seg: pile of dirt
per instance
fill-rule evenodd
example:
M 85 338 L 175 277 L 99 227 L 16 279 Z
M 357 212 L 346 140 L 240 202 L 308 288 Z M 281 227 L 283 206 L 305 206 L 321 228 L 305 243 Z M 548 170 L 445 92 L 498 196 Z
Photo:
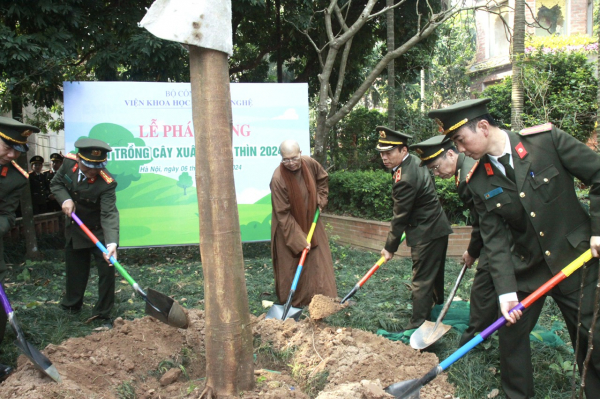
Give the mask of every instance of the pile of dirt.
M 173 398 L 197 398 L 202 390 L 205 365 L 203 356 L 204 316 L 202 311 L 193 310 L 189 312 L 190 324 L 188 330 L 176 329 L 148 317 L 131 321 L 115 320 L 113 329 L 98 332 L 82 338 L 72 338 L 59 345 L 50 345 L 42 351 L 55 365 L 63 381 L 59 385 L 34 368 L 25 356 L 19 358 L 17 370 L 0 387 L 0 398 L 10 399 L 67 398 L 80 399 L 135 397 L 144 399 Z M 434 354 L 417 352 L 402 343 L 394 342 L 365 331 L 344 328 L 338 329 L 307 319 L 300 321 L 265 320 L 263 314 L 260 318 L 252 317 L 254 336 L 264 344 L 271 345 L 274 351 L 292 353 L 287 362 L 293 366 L 275 370 L 260 368 L 255 371 L 257 385 L 254 391 L 244 393 L 244 398 L 310 398 L 304 391 L 320 382 L 318 399 L 390 398 L 382 388 L 394 382 L 420 377 L 439 362 Z M 448 383 L 444 374 L 422 389 L 422 398 L 452 398 L 453 386 Z
M 311 319 L 319 320 L 327 317 L 339 311 L 348 306 L 348 303 L 341 305 L 338 299 L 331 298 L 320 294 L 316 294 L 313 298 L 310 303 L 308 309 Z

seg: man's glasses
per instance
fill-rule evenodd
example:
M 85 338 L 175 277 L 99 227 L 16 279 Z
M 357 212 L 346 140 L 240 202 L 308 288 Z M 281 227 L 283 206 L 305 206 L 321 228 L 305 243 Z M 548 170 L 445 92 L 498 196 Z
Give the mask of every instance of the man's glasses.
M 298 156 L 291 158 L 286 158 L 282 159 L 281 163 L 284 164 L 290 164 L 290 163 L 299 161 L 301 158 L 300 154 L 299 156 Z

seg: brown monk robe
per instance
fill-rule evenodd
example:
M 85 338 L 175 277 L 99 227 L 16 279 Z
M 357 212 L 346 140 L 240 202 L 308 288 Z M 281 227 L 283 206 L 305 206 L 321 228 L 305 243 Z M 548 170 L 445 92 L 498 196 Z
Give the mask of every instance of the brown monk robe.
M 272 204 L 271 239 L 271 250 L 274 270 L 276 291 L 280 303 L 285 303 L 289 294 L 302 251 L 307 245 L 307 236 L 312 223 L 317 206 L 324 208 L 328 200 L 328 174 L 319 163 L 307 156 L 300 156 L 299 151 L 296 158 L 291 158 L 291 163 L 301 161 L 301 167 L 291 172 L 283 163 L 275 170 L 270 184 Z M 311 242 L 311 248 L 305 260 L 292 302 L 293 307 L 302 307 L 308 305 L 316 293 L 335 298 L 337 293 L 331 254 L 323 223 L 318 220 Z

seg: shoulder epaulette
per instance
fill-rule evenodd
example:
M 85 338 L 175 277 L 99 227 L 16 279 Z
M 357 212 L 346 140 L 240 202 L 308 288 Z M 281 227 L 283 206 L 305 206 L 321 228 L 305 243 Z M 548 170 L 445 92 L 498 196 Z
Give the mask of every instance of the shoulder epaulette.
M 479 163 L 479 161 L 477 161 L 473 166 L 472 168 L 468 173 L 465 179 L 466 182 L 468 183 L 472 175 L 476 169 Z
M 100 173 L 100 175 L 104 181 L 108 184 L 112 183 L 114 180 L 112 177 L 103 170 L 101 170 Z
M 11 162 L 16 169 L 24 176 L 28 179 L 29 177 L 29 173 L 23 169 L 13 160 Z
M 71 153 L 68 153 L 63 157 L 68 158 L 72 160 L 75 160 L 76 162 L 77 158 L 76 155 Z
M 523 136 L 539 133 L 550 131 L 552 129 L 553 125 L 553 124 L 549 122 L 544 124 L 543 124 L 523 129 L 518 133 Z

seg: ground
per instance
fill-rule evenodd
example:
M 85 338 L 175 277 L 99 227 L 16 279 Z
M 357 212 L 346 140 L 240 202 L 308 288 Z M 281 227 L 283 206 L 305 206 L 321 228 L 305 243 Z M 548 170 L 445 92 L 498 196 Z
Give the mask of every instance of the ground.
M 33 367 L 25 356 L 19 357 L 17 370 L 0 387 L 0 397 L 5 399 L 80 398 L 92 399 L 129 398 L 197 398 L 202 390 L 205 365 L 203 356 L 204 312 L 192 309 L 189 313 L 190 325 L 188 329 L 176 329 L 149 317 L 127 321 L 120 318 L 115 320 L 113 328 L 100 327 L 90 335 L 78 338 L 71 338 L 58 345 L 48 345 L 43 351 L 60 373 L 62 382 L 58 384 Z M 359 329 L 334 327 L 307 317 L 301 318 L 299 322 L 289 319 L 285 322 L 274 319 L 267 320 L 263 315 L 251 318 L 255 342 L 259 347 L 255 361 L 256 389 L 243 394 L 243 398 L 303 398 L 316 397 L 320 399 L 390 398 L 382 389 L 391 383 L 420 377 L 439 362 L 433 353 L 421 353 L 402 343 L 394 342 Z M 422 398 L 452 398 L 454 388 L 443 374 L 422 389 Z M 288 364 L 273 360 L 278 356 L 286 356 Z M 322 389 L 320 393 L 316 391 L 320 382 Z

